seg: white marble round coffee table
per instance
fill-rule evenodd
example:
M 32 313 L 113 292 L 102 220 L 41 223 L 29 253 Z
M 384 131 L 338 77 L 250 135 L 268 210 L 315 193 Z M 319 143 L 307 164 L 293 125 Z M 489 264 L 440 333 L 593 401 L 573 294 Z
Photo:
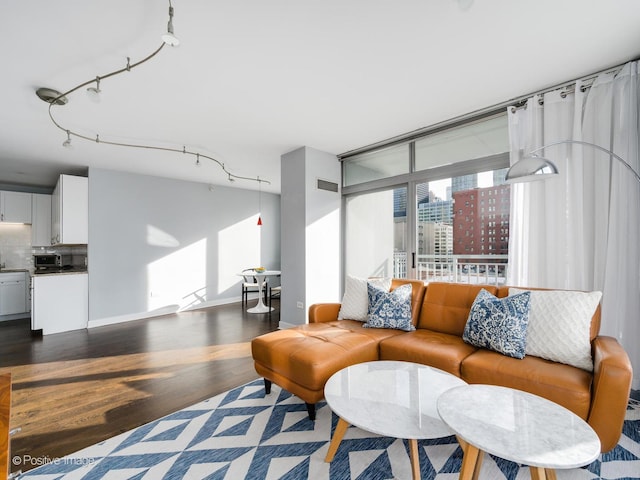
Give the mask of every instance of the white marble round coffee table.
M 450 388 L 467 384 L 463 380 L 443 371 L 430 367 L 409 362 L 391 361 L 375 361 L 353 365 L 334 374 L 326 383 L 324 393 L 330 409 L 340 417 L 324 461 L 331 462 L 349 425 L 353 425 L 367 431 L 385 436 L 409 440 L 412 472 L 414 479 L 420 479 L 417 439 L 438 438 L 453 435 L 452 431 L 441 421 L 436 408 L 436 401 L 441 394 Z
M 499 386 L 485 385 L 469 385 L 448 390 L 437 400 L 437 409 L 442 419 L 457 435 L 465 454 L 459 479 L 478 478 L 483 451 L 511 461 L 529 466 L 532 479 L 556 479 L 555 469 L 567 469 L 580 467 L 589 464 L 598 458 L 601 446 L 598 436 L 586 422 L 569 410 L 544 398 L 521 391 Z

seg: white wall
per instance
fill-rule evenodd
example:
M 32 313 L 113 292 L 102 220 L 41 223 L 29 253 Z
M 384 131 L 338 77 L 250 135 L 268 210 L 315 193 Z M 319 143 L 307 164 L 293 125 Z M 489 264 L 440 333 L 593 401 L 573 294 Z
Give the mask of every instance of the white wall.
M 89 327 L 190 308 L 231 302 L 240 300 L 239 272 L 245 268 L 262 265 L 271 269 L 280 269 L 280 199 L 278 195 L 262 193 L 262 228 L 256 225 L 258 214 L 258 191 L 216 186 L 211 189 L 204 184 L 97 169 L 89 169 Z
M 322 179 L 340 184 L 340 165 L 335 155 L 307 147 L 303 147 L 281 156 L 281 202 L 282 228 L 281 232 L 282 246 L 282 291 L 280 326 L 283 328 L 306 323 L 308 318 L 308 307 L 314 303 L 340 301 L 340 211 L 341 197 L 339 193 L 316 189 L 317 179 Z
M 306 222 L 305 207 L 305 149 L 301 148 L 281 156 L 281 213 L 282 217 L 281 230 L 281 282 L 283 291 L 281 295 L 280 306 L 281 310 L 280 323 L 282 327 L 304 324 L 306 320 L 306 309 L 297 309 L 297 301 L 305 302 L 306 287 L 305 282 L 305 226 Z

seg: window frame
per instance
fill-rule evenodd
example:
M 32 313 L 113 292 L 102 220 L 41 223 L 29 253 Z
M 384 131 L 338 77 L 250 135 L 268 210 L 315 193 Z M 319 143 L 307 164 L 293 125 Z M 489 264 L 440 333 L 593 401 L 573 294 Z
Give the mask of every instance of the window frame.
M 500 153 L 418 171 L 415 170 L 415 141 L 432 133 L 458 127 L 486 119 L 490 117 L 507 114 L 505 110 L 499 110 L 483 116 L 451 124 L 401 141 L 391 142 L 387 144 L 380 143 L 368 150 L 361 149 L 339 157 L 344 173 L 344 165 L 350 158 L 376 150 L 380 150 L 405 143 L 409 145 L 409 173 L 379 179 L 348 186 L 342 186 L 341 213 L 342 234 L 341 245 L 343 254 L 341 260 L 341 268 L 343 275 L 346 269 L 347 241 L 346 236 L 346 205 L 348 197 L 379 191 L 407 187 L 407 215 L 406 219 L 408 231 L 407 254 L 409 258 L 409 252 L 417 252 L 418 239 L 419 235 L 416 228 L 417 222 L 416 187 L 419 183 L 429 182 L 483 172 L 508 168 L 510 164 L 510 151 Z M 407 278 L 414 278 L 413 271 Z

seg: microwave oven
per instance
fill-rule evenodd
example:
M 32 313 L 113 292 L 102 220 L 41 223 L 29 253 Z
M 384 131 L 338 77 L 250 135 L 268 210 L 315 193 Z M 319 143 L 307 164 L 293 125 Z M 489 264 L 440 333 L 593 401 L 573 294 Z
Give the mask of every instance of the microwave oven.
M 33 262 L 35 270 L 54 269 L 58 269 L 72 264 L 71 255 L 49 254 L 34 254 L 33 257 Z

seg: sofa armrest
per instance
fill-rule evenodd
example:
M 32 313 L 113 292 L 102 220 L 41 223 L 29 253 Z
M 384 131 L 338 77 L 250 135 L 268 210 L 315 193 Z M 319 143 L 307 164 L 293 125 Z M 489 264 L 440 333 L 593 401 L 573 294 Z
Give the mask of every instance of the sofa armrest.
M 629 397 L 633 374 L 631 364 L 627 353 L 615 338 L 606 336 L 598 336 L 592 342 L 592 351 L 594 364 L 591 409 L 589 415 L 588 422 L 600 436 L 602 453 L 611 450 L 617 443 L 621 434 Z
M 322 303 L 318 304 L 314 304 L 309 307 L 309 323 L 321 323 L 325 322 L 336 321 L 340 310 L 341 304 L 339 303 Z

